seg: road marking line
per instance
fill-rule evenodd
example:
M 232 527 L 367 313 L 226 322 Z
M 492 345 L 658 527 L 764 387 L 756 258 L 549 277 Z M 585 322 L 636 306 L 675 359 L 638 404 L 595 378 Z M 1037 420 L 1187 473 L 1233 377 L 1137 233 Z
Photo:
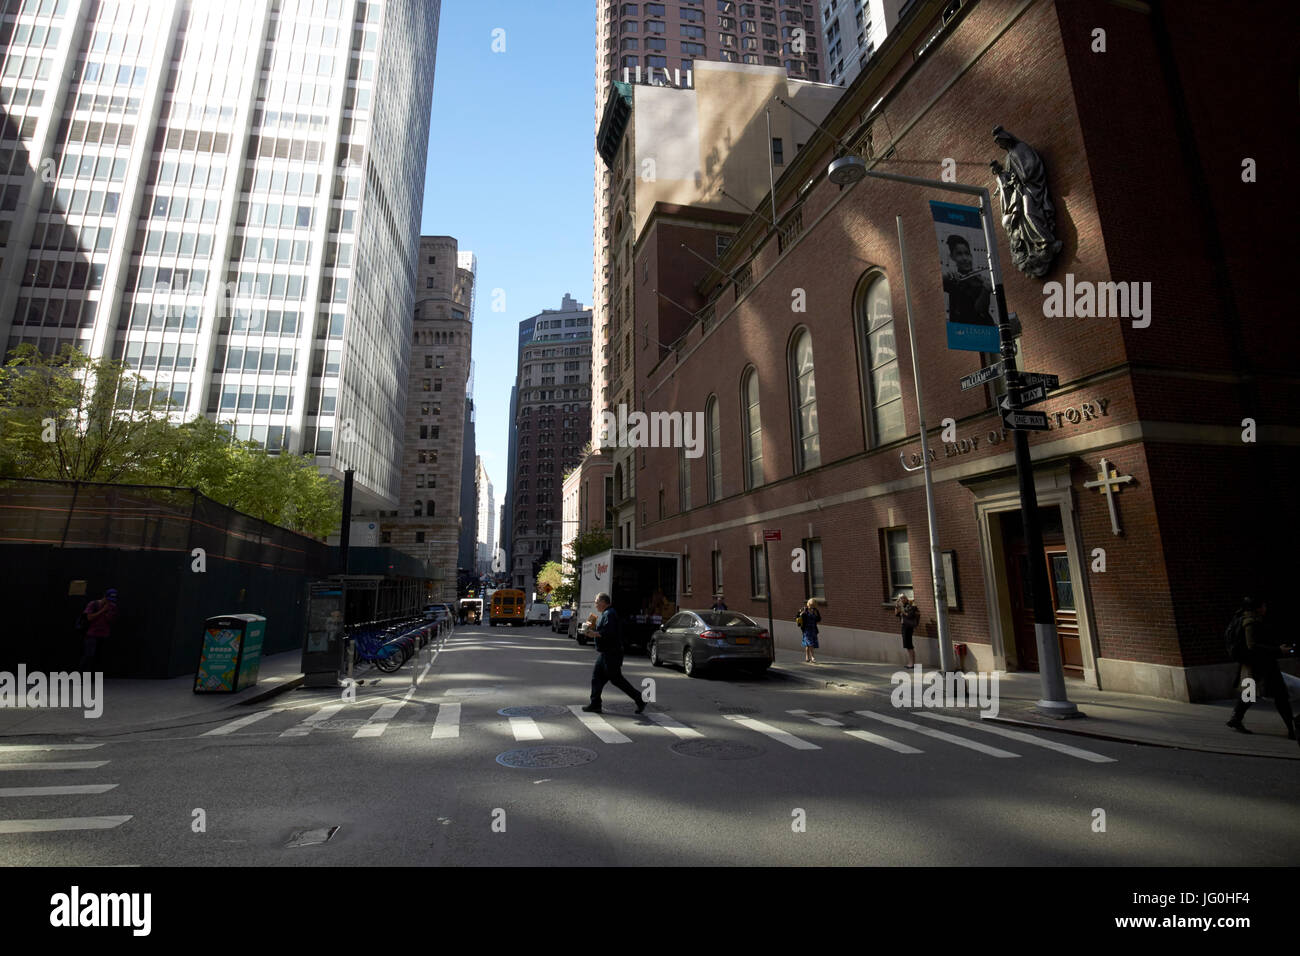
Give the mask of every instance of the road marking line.
M 39 763 L 26 763 L 14 762 L 0 763 L 0 771 L 62 770 L 73 770 L 96 769 L 109 763 L 108 759 L 100 761 L 59 761 Z
M 845 726 L 842 722 L 826 717 L 818 716 L 814 716 L 805 710 L 788 710 L 787 713 L 798 716 L 802 716 L 812 722 L 822 726 L 841 727 Z
M 907 721 L 869 711 L 859 711 L 854 712 L 862 716 L 907 729 L 998 758 L 1015 758 L 1021 755 L 965 739 Z
M 924 713 L 920 715 L 932 719 L 965 726 L 1017 740 L 1063 753 L 1081 759 L 1097 763 L 1118 762 L 1113 758 L 1054 741 L 1040 739 L 1029 734 L 1006 728 L 991 726 L 945 715 Z
M 17 753 L 64 750 L 84 750 L 93 749 L 103 746 L 102 742 L 91 744 L 56 744 L 34 745 L 0 745 L 0 753 Z
M 924 752 L 918 749 L 863 730 L 849 730 L 845 733 L 860 740 L 879 745 L 903 754 L 918 754 Z
M 756 731 L 795 749 L 804 750 L 821 749 L 818 745 L 808 742 L 789 733 L 752 718 L 741 715 L 725 714 L 724 717 L 737 723 L 746 728 Z
M 611 744 L 630 743 L 631 739 L 616 730 L 598 714 L 582 711 L 581 705 L 569 705 L 569 708 L 582 723 L 603 742 Z
M 439 703 L 438 711 L 431 735 L 431 739 L 446 739 L 459 737 L 459 727 L 461 712 L 461 705 L 458 701 L 454 703 Z
M 64 831 L 108 829 L 114 828 L 132 819 L 131 815 L 111 816 L 68 818 L 0 820 L 0 834 L 30 833 Z
M 300 724 L 281 733 L 280 737 L 292 737 L 308 735 L 314 729 L 316 725 L 330 718 L 343 709 L 345 705 L 340 703 L 323 706 L 320 710 L 303 720 Z
M 120 785 L 113 784 L 75 785 L 68 786 L 0 788 L 0 797 L 28 797 L 89 794 L 99 794 L 115 788 Z
M 401 700 L 385 703 L 371 716 L 366 724 L 354 733 L 354 738 L 361 738 L 376 737 L 383 734 L 391 720 L 406 702 L 407 698 Z
M 273 714 L 279 712 L 274 709 L 268 709 L 247 716 L 236 719 L 200 735 L 201 736 L 212 736 L 227 735 Z
M 524 717 L 509 717 L 510 725 L 516 740 L 519 741 L 544 739 L 542 733 L 532 718 Z
M 682 724 L 666 714 L 655 712 L 643 714 L 657 724 L 663 727 L 680 738 L 703 738 L 703 734 L 697 730 Z

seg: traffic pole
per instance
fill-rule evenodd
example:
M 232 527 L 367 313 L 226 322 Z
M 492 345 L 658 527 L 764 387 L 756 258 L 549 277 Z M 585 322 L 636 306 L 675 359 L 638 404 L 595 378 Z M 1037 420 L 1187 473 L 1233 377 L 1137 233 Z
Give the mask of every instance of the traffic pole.
M 1012 434 L 1022 519 L 1029 559 L 1029 585 L 1032 604 L 1042 695 L 1036 706 L 1040 713 L 1061 718 L 1082 716 L 1077 708 L 1067 697 L 1061 655 L 1047 578 L 1033 469 L 1026 430 L 1013 427 Z M 979 197 L 981 222 L 986 243 L 998 320 L 1000 352 L 1003 359 L 1009 400 L 1012 407 L 1019 407 L 1022 381 L 1015 364 L 1016 348 L 1008 315 L 996 241 L 991 222 L 991 201 L 987 190 L 981 190 Z
M 773 663 L 775 659 L 775 639 L 772 600 L 772 581 L 771 577 L 768 550 L 768 542 L 765 533 L 763 545 L 764 558 L 765 586 L 767 597 L 767 606 L 769 623 L 768 636 L 772 643 Z

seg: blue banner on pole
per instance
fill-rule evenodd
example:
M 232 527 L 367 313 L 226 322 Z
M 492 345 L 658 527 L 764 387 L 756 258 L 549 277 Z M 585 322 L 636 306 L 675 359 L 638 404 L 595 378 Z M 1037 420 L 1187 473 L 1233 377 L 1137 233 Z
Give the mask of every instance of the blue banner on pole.
M 948 349 L 994 353 L 1000 352 L 1000 340 L 988 260 L 988 252 L 978 208 L 937 201 L 930 201 L 938 244 L 947 316 L 947 345 Z

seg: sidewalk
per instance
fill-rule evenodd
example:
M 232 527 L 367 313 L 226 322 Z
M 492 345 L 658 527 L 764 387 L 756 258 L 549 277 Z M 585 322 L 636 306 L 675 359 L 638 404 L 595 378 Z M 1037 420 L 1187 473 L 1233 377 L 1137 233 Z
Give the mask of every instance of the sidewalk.
M 1251 708 L 1244 722 L 1255 733 L 1243 735 L 1226 727 L 1233 700 L 1193 704 L 1132 694 L 1097 690 L 1078 681 L 1066 680 L 1067 695 L 1086 717 L 1065 720 L 1040 715 L 1034 707 L 1042 692 L 1037 672 L 1003 672 L 999 674 L 997 722 L 1111 740 L 1203 752 L 1300 760 L 1300 745 L 1288 738 L 1271 700 L 1262 699 Z M 820 657 L 816 665 L 804 663 L 799 650 L 779 648 L 771 676 L 826 687 L 833 687 L 875 696 L 887 701 L 892 690 L 891 675 L 905 668 L 901 665 Z M 974 708 L 945 708 L 945 713 L 979 720 Z M 924 674 L 935 670 L 931 667 L 923 667 Z
M 102 736 L 132 730 L 146 730 L 150 726 L 218 719 L 228 709 L 260 701 L 300 685 L 303 678 L 301 671 L 301 651 L 293 650 L 262 658 L 257 684 L 235 694 L 193 693 L 194 675 L 164 680 L 106 679 L 103 683 L 103 712 L 99 718 L 86 717 L 83 710 L 0 707 L 0 741 L 17 742 L 16 738 L 44 735 L 75 735 Z

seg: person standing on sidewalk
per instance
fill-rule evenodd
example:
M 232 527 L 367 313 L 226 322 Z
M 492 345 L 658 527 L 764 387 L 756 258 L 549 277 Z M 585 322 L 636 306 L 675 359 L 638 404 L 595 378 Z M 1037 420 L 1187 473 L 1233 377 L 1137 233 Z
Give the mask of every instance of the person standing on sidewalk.
M 727 611 L 728 608 L 724 601 L 721 593 L 715 594 L 715 600 L 710 610 L 717 611 Z
M 818 625 L 822 617 L 817 608 L 817 602 L 815 598 L 809 598 L 805 606 L 799 613 L 797 622 L 802 632 L 802 643 L 805 653 L 805 662 L 816 664 L 815 651 L 819 646 L 818 636 L 819 632 Z
M 606 683 L 612 683 L 630 697 L 636 704 L 636 714 L 644 711 L 645 703 L 641 695 L 622 674 L 623 650 L 620 632 L 621 628 L 617 612 L 612 608 L 610 596 L 602 592 L 596 596 L 595 605 L 599 616 L 594 625 L 587 627 L 586 634 L 595 640 L 597 656 L 592 675 L 590 704 L 580 709 L 590 713 L 600 713 L 602 709 L 601 694 Z
M 84 672 L 93 670 L 98 657 L 99 641 L 110 636 L 112 625 L 118 613 L 118 591 L 114 588 L 106 588 L 102 598 L 88 603 L 83 612 L 87 622 L 84 636 L 82 656 L 77 669 Z
M 896 601 L 895 610 L 896 616 L 901 617 L 901 633 L 903 645 L 907 658 L 907 665 L 909 669 L 915 666 L 915 654 L 913 640 L 914 631 L 920 620 L 919 608 L 904 594 L 900 593 Z
M 1287 729 L 1289 738 L 1295 740 L 1297 736 L 1288 692 L 1278 665 L 1278 657 L 1291 651 L 1291 645 L 1276 643 L 1269 633 L 1265 621 L 1267 609 L 1266 602 L 1247 597 L 1237 613 L 1232 626 L 1240 629 L 1240 647 L 1241 679 L 1253 678 L 1255 685 L 1255 696 L 1261 694 L 1272 697 L 1276 708 Z M 1241 733 L 1251 733 L 1243 724 L 1244 715 L 1254 701 L 1246 700 L 1244 690 L 1240 692 L 1227 726 Z

